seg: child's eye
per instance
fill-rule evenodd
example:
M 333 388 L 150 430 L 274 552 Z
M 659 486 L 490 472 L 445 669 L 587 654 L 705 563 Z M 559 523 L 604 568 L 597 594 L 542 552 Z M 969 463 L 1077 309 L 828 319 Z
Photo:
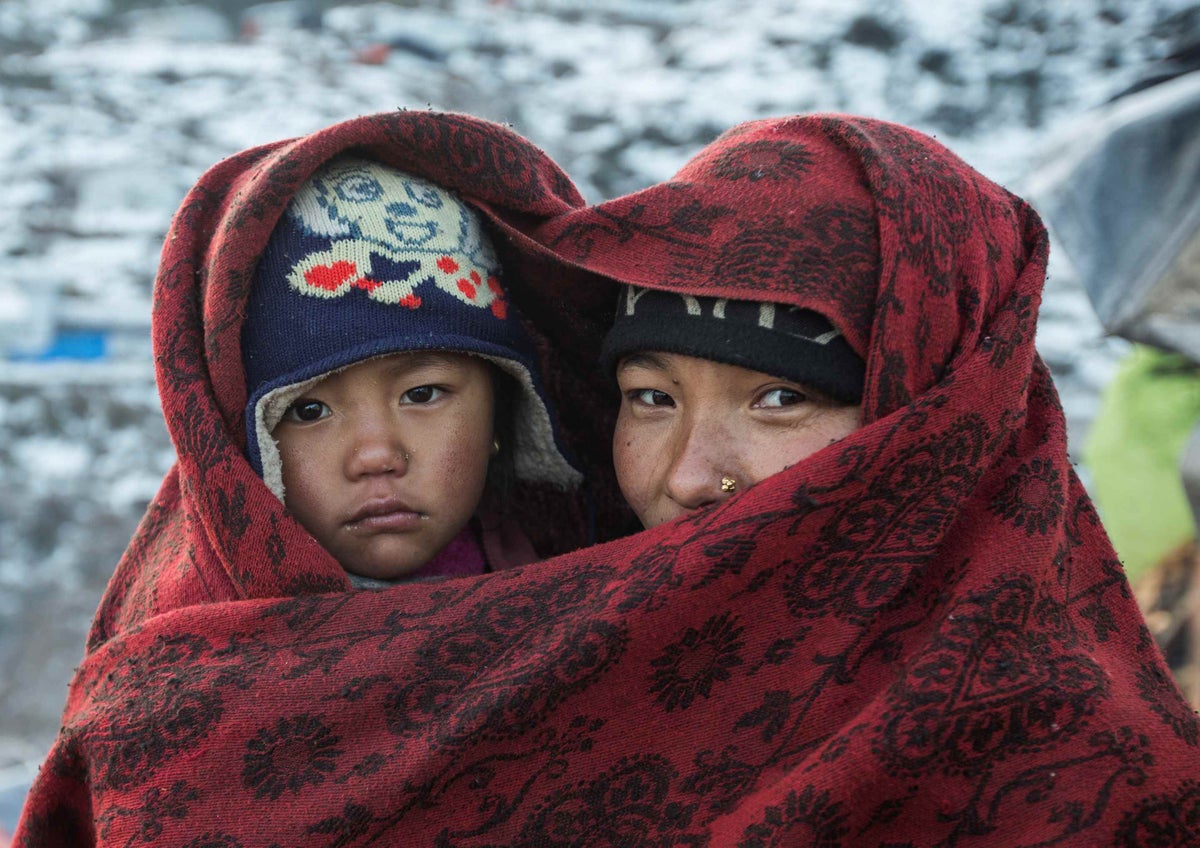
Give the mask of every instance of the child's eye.
M 634 389 L 626 392 L 626 396 L 630 402 L 655 407 L 672 407 L 675 405 L 674 400 L 670 395 L 665 392 L 655 389 Z
M 427 385 L 423 385 L 409 390 L 404 393 L 402 397 L 401 403 L 408 404 L 428 404 L 441 397 L 444 393 L 444 389 L 437 386 Z
M 779 388 L 766 391 L 753 405 L 760 408 L 778 408 L 796 405 L 812 399 L 802 391 L 786 388 Z
M 306 423 L 316 421 L 328 416 L 331 412 L 328 406 L 322 402 L 309 399 L 299 399 L 290 405 L 283 416 L 285 420 L 300 423 Z

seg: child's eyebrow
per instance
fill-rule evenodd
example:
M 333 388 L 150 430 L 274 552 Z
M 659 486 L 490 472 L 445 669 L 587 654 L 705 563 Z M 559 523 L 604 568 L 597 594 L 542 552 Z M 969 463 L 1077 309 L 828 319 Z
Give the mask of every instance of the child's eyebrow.
M 420 351 L 407 354 L 393 362 L 389 372 L 395 375 L 402 375 L 411 371 L 429 367 L 451 367 L 455 365 L 460 355 L 439 351 Z

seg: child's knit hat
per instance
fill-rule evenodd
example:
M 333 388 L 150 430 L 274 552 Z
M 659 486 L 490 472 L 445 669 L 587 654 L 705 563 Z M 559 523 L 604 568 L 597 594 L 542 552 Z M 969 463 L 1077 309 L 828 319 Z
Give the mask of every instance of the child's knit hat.
M 341 156 L 316 173 L 293 198 L 273 232 L 256 271 L 242 332 L 242 354 L 249 400 L 245 412 L 248 460 L 281 500 L 283 487 L 278 446 L 270 434 L 291 403 L 327 375 L 366 359 L 415 350 L 456 351 L 482 356 L 513 376 L 522 389 L 515 401 L 513 463 L 517 478 L 571 487 L 582 481 L 559 442 L 556 424 L 534 363 L 532 347 L 499 282 L 497 258 L 477 213 L 448 191 L 416 177 L 372 161 Z

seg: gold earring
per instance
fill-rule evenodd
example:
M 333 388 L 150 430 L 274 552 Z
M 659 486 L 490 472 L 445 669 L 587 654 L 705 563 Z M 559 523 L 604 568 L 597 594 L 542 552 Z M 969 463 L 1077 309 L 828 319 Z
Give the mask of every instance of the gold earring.
M 494 438 L 491 447 L 491 454 L 494 456 L 498 454 L 500 450 L 500 443 L 498 438 Z
M 723 493 L 735 493 L 737 489 L 737 482 L 734 478 L 727 476 L 722 476 L 720 483 L 720 488 Z

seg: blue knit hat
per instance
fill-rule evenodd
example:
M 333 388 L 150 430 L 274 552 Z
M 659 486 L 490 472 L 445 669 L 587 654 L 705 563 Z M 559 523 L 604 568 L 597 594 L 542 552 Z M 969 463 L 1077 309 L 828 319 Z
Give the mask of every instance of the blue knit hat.
M 417 350 L 454 351 L 482 356 L 513 376 L 522 389 L 515 401 L 513 460 L 517 478 L 569 487 L 582 481 L 559 442 L 554 416 L 540 382 L 529 341 L 499 282 L 497 258 L 476 212 L 445 189 L 381 164 L 343 156 L 323 167 L 296 194 L 274 230 L 257 268 L 242 332 L 242 355 L 249 398 L 245 413 L 248 459 L 280 499 L 284 489 L 277 445 L 270 434 L 290 404 L 327 375 L 369 358 Z

